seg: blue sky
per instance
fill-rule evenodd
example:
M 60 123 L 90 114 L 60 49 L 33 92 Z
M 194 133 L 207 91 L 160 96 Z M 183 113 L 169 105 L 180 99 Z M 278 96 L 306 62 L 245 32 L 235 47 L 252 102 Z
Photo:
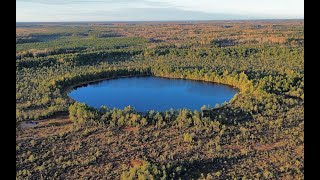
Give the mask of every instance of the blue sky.
M 133 21 L 182 20 L 222 20 L 245 19 L 296 19 L 304 18 L 304 0 L 16 0 L 16 22 L 38 22 L 77 21 Z

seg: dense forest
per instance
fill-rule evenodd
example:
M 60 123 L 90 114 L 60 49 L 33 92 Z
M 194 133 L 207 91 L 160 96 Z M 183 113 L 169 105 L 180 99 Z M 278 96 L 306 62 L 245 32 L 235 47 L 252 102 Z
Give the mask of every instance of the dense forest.
M 137 23 L 49 23 L 17 24 L 16 29 L 16 174 L 16 179 L 78 179 L 82 178 L 107 179 L 304 179 L 304 20 L 266 20 L 264 21 L 238 21 Z M 169 110 L 164 112 L 150 111 L 143 113 L 135 111 L 134 107 L 129 106 L 123 109 L 112 109 L 105 107 L 95 109 L 85 104 L 75 102 L 67 96 L 68 92 L 78 85 L 102 79 L 110 79 L 125 76 L 154 76 L 205 81 L 230 85 L 239 89 L 239 93 L 228 103 L 213 107 L 199 107 L 199 111 L 184 109 Z M 29 121 L 35 121 L 39 124 L 33 128 L 22 128 L 22 124 Z

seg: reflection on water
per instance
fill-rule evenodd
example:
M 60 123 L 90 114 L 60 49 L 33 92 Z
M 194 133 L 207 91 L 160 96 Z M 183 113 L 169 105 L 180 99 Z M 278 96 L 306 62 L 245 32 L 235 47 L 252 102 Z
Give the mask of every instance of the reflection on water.
M 177 79 L 170 79 L 154 77 L 133 77 L 129 78 L 124 78 L 108 80 L 93 84 L 77 88 L 68 94 L 69 96 L 75 100 L 82 102 L 94 107 L 98 108 L 104 105 L 111 108 L 115 107 L 118 108 L 123 108 L 129 105 L 133 106 L 138 111 L 143 111 L 152 110 L 163 111 L 171 108 L 175 109 L 184 108 L 195 110 L 200 110 L 202 105 L 210 105 L 212 108 L 216 103 L 220 104 L 226 101 L 228 102 L 237 92 L 237 90 L 229 86 L 205 82 L 187 80 Z

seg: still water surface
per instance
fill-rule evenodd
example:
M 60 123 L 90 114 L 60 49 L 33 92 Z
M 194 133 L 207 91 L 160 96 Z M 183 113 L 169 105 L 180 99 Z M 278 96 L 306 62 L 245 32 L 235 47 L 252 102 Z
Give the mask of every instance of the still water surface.
M 193 110 L 200 110 L 202 105 L 213 107 L 217 104 L 221 104 L 224 102 L 228 102 L 237 92 L 237 90 L 229 86 L 220 84 L 206 82 L 177 79 L 171 79 L 155 77 L 131 77 L 129 78 L 123 78 L 106 80 L 76 88 L 68 94 L 73 99 L 79 102 L 85 103 L 93 107 L 98 108 L 104 105 L 110 108 L 123 108 L 130 105 L 140 112 L 151 110 L 162 111 L 168 110 L 171 108 L 176 109 L 185 108 Z

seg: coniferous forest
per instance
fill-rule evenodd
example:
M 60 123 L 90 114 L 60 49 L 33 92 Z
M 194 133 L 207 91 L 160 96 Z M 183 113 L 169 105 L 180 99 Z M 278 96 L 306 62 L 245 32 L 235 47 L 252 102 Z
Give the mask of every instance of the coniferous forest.
M 304 20 L 253 20 L 247 21 L 154 22 L 106 23 L 16 23 L 16 179 L 23 179 L 304 179 Z M 74 87 L 103 79 L 112 79 L 127 76 L 152 76 L 185 79 L 221 83 L 235 87 L 240 91 L 229 102 L 212 107 L 204 106 L 198 111 L 186 109 L 173 109 L 162 111 L 137 112 L 134 107 L 129 106 L 123 109 L 110 108 L 105 106 L 97 109 L 73 100 L 67 95 Z M 33 121 L 35 127 L 25 127 L 26 123 Z

